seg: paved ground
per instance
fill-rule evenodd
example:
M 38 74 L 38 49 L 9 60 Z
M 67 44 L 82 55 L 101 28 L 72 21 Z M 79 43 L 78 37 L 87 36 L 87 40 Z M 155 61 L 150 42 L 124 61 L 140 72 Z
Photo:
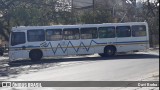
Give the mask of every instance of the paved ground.
M 2 64 L 0 65 L 4 68 L 0 70 L 0 79 L 3 80 L 20 80 L 35 81 L 33 80 L 40 81 L 91 81 L 141 81 L 146 81 L 144 80 L 151 81 L 159 81 L 159 55 L 158 50 L 150 50 L 146 52 L 140 52 L 136 54 L 119 55 L 114 57 L 106 58 L 99 57 L 98 55 L 78 56 L 73 57 L 61 58 L 58 57 L 53 60 L 53 59 L 44 60 L 39 62 L 34 62 L 34 63 L 27 60 L 23 61 L 19 61 L 15 62 L 10 65 L 7 64 L 7 57 L 0 57 L 3 59 L 0 59 Z M 132 88 L 119 87 L 119 88 L 108 87 L 104 88 L 100 87 L 92 88 L 64 88 L 60 87 L 58 88 L 44 88 L 47 90 L 147 90 L 157 90 L 160 89 L 155 87 L 155 88 L 151 87 L 143 88 L 138 87 Z M 35 88 L 31 88 L 29 89 L 25 89 L 28 90 L 37 89 Z M 18 89 L 19 90 L 19 88 L 15 88 L 13 89 Z M 12 90 L 12 89 L 7 88 L 7 89 Z M 7 71 L 7 67 L 9 68 Z

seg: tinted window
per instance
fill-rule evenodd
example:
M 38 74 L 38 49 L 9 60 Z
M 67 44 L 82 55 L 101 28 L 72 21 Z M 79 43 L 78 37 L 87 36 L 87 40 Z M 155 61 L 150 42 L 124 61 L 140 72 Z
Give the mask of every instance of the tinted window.
M 99 38 L 114 38 L 115 36 L 115 27 L 100 27 L 98 28 L 99 34 Z
M 118 26 L 117 25 L 116 30 L 117 37 L 130 37 L 131 35 L 131 31 L 130 26 Z
M 97 28 L 81 28 L 81 39 L 94 39 L 98 37 L 98 35 Z
M 146 36 L 146 29 L 145 25 L 135 25 L 133 26 L 132 27 L 132 35 L 133 37 Z
M 47 41 L 51 41 L 62 40 L 62 30 L 60 29 L 47 29 L 46 32 L 46 39 Z
M 36 29 L 38 30 L 28 30 L 27 33 L 27 38 L 29 42 L 40 41 L 44 41 L 45 39 L 45 35 L 44 30 L 40 29 Z
M 12 32 L 11 37 L 11 44 L 12 46 L 25 43 L 25 33 L 23 32 Z
M 79 29 L 77 28 L 66 28 L 68 29 L 63 29 L 64 39 L 67 40 L 76 40 L 80 38 Z

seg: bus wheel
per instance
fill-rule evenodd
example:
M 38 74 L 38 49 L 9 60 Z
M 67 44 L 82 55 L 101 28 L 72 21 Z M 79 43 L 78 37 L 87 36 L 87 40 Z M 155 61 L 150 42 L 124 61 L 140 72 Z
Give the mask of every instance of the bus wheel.
M 3 56 L 3 52 L 0 52 L 0 56 Z
M 113 46 L 106 46 L 104 49 L 104 56 L 111 56 L 115 55 L 116 51 L 116 48 Z
M 41 60 L 41 59 L 43 55 L 42 51 L 38 49 L 34 49 L 36 50 L 31 50 L 29 54 L 29 56 L 32 61 L 36 61 Z

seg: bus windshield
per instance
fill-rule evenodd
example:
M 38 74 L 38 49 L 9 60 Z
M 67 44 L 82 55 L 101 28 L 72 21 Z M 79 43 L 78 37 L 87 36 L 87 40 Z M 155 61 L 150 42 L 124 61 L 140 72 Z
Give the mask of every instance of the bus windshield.
M 11 44 L 12 46 L 20 44 L 24 44 L 26 42 L 25 37 L 25 33 L 23 32 L 12 32 L 11 35 Z

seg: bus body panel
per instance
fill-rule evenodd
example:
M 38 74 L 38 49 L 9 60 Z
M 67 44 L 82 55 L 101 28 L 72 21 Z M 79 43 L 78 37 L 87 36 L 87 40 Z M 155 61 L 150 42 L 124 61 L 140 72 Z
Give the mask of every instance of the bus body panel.
M 80 46 L 78 54 L 93 54 L 94 52 L 94 46 L 96 45 L 94 41 L 93 43 L 93 40 L 89 39 L 84 40 L 83 38 L 80 43 Z
M 115 42 L 116 44 L 116 38 L 98 38 L 100 39 L 96 39 L 95 42 L 97 43 L 95 49 L 95 53 L 103 53 L 104 52 L 104 48 L 109 45 L 112 45 L 116 47 Z
M 116 43 L 117 48 L 117 52 L 124 52 L 136 50 L 142 50 L 147 49 L 148 45 L 147 47 L 149 41 L 146 39 L 146 35 L 145 37 L 131 37 L 127 38 L 129 37 L 125 38 L 118 38 L 117 41 L 117 45 Z
M 92 25 L 88 24 L 82 25 L 69 25 L 51 26 L 42 26 L 24 27 L 14 28 L 13 27 L 12 32 L 24 32 L 26 37 L 26 41 L 25 43 L 12 46 L 11 43 L 12 37 L 10 34 L 9 51 L 9 58 L 11 61 L 14 60 L 25 58 L 29 59 L 29 54 L 31 50 L 36 49 L 37 49 L 41 50 L 43 54 L 43 58 L 48 57 L 60 56 L 69 55 L 85 54 L 104 53 L 104 48 L 109 45 L 115 46 L 116 48 L 116 52 L 124 52 L 140 50 L 144 50 L 148 48 L 149 48 L 149 34 L 148 27 L 147 23 L 143 22 L 138 22 L 134 23 L 118 23 L 100 24 L 96 24 Z M 63 28 L 68 28 L 95 27 L 102 27 L 115 26 L 113 27 L 122 26 L 131 26 L 134 25 L 145 25 L 146 27 L 146 36 L 136 37 L 131 36 L 129 37 L 117 37 L 117 36 L 114 38 L 98 38 L 100 37 L 93 39 L 81 39 L 81 38 L 77 40 L 66 40 L 48 41 L 44 40 L 44 41 L 33 42 L 29 42 L 27 38 L 27 30 L 34 29 L 45 29 L 43 30 L 50 29 L 54 28 L 52 29 L 60 28 L 65 29 Z
M 56 56 L 67 55 L 67 53 L 64 41 L 46 41 L 45 43 L 47 44 L 46 49 L 46 53 L 47 53 L 46 57 L 51 57 Z
M 64 46 L 63 46 L 65 50 L 66 48 L 67 55 L 77 55 L 79 51 L 80 45 L 79 47 L 80 43 L 80 40 L 65 40 L 64 42 Z

